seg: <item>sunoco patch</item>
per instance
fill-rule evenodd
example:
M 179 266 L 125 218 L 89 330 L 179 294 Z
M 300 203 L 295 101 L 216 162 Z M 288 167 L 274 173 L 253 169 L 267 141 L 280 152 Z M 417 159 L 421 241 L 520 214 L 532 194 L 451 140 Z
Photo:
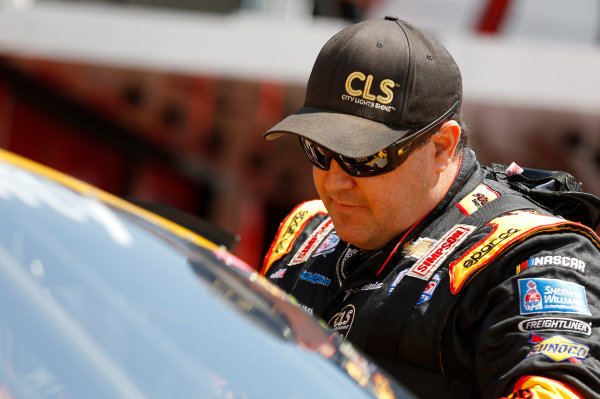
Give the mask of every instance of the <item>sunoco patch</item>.
M 526 356 L 527 357 L 538 355 L 542 355 L 556 362 L 565 361 L 565 360 L 575 364 L 581 364 L 581 360 L 587 358 L 589 354 L 589 347 L 575 342 L 562 336 L 558 335 L 547 338 L 532 333 L 529 342 L 535 344 Z

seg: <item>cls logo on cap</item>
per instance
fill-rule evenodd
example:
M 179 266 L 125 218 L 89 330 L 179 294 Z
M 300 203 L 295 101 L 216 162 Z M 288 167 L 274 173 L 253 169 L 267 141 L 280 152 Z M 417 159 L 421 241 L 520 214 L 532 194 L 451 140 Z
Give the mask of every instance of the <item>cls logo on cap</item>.
M 365 100 L 372 101 L 376 101 L 381 104 L 389 104 L 393 99 L 393 94 L 392 89 L 396 84 L 392 79 L 385 79 L 380 82 L 379 87 L 382 94 L 376 96 L 371 93 L 371 87 L 374 79 L 373 75 L 366 75 L 362 72 L 356 71 L 348 75 L 345 84 L 345 89 L 348 94 L 353 97 L 361 97 Z M 354 80 L 357 79 L 365 83 L 363 89 L 354 89 L 352 86 Z

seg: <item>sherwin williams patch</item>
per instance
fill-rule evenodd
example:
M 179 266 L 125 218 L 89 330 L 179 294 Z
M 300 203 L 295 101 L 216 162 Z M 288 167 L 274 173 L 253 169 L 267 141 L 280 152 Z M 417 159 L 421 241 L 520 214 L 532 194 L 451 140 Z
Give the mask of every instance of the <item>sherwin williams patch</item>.
M 587 302 L 585 288 L 579 284 L 556 279 L 534 278 L 530 279 L 518 279 L 520 302 L 520 314 L 526 314 L 550 312 L 590 314 Z

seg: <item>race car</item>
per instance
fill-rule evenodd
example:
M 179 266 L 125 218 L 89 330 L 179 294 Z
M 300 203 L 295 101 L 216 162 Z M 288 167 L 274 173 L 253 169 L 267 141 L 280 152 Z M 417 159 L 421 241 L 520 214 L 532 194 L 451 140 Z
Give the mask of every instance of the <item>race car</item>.
M 413 396 L 349 344 L 342 342 L 294 304 L 293 299 L 261 277 L 249 266 L 226 250 L 226 242 L 210 241 L 188 222 L 187 227 L 76 179 L 7 151 L 0 151 L 0 398 L 379 398 L 409 398 Z

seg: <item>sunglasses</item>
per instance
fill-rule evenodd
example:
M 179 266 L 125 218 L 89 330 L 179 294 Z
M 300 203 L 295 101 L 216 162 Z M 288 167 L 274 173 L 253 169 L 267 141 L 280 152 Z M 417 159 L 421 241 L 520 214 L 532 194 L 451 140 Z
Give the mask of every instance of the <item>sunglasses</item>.
M 302 146 L 306 154 L 312 163 L 321 170 L 329 170 L 332 158 L 333 158 L 348 175 L 355 177 L 363 177 L 374 176 L 390 172 L 405 162 L 411 152 L 421 144 L 427 141 L 429 137 L 438 132 L 439 128 L 452 116 L 458 107 L 459 102 L 456 102 L 450 109 L 439 118 L 430 124 L 420 129 L 410 132 L 401 139 L 375 154 L 368 156 L 356 158 L 347 157 L 332 151 L 309 140 L 301 136 L 299 138 Z

